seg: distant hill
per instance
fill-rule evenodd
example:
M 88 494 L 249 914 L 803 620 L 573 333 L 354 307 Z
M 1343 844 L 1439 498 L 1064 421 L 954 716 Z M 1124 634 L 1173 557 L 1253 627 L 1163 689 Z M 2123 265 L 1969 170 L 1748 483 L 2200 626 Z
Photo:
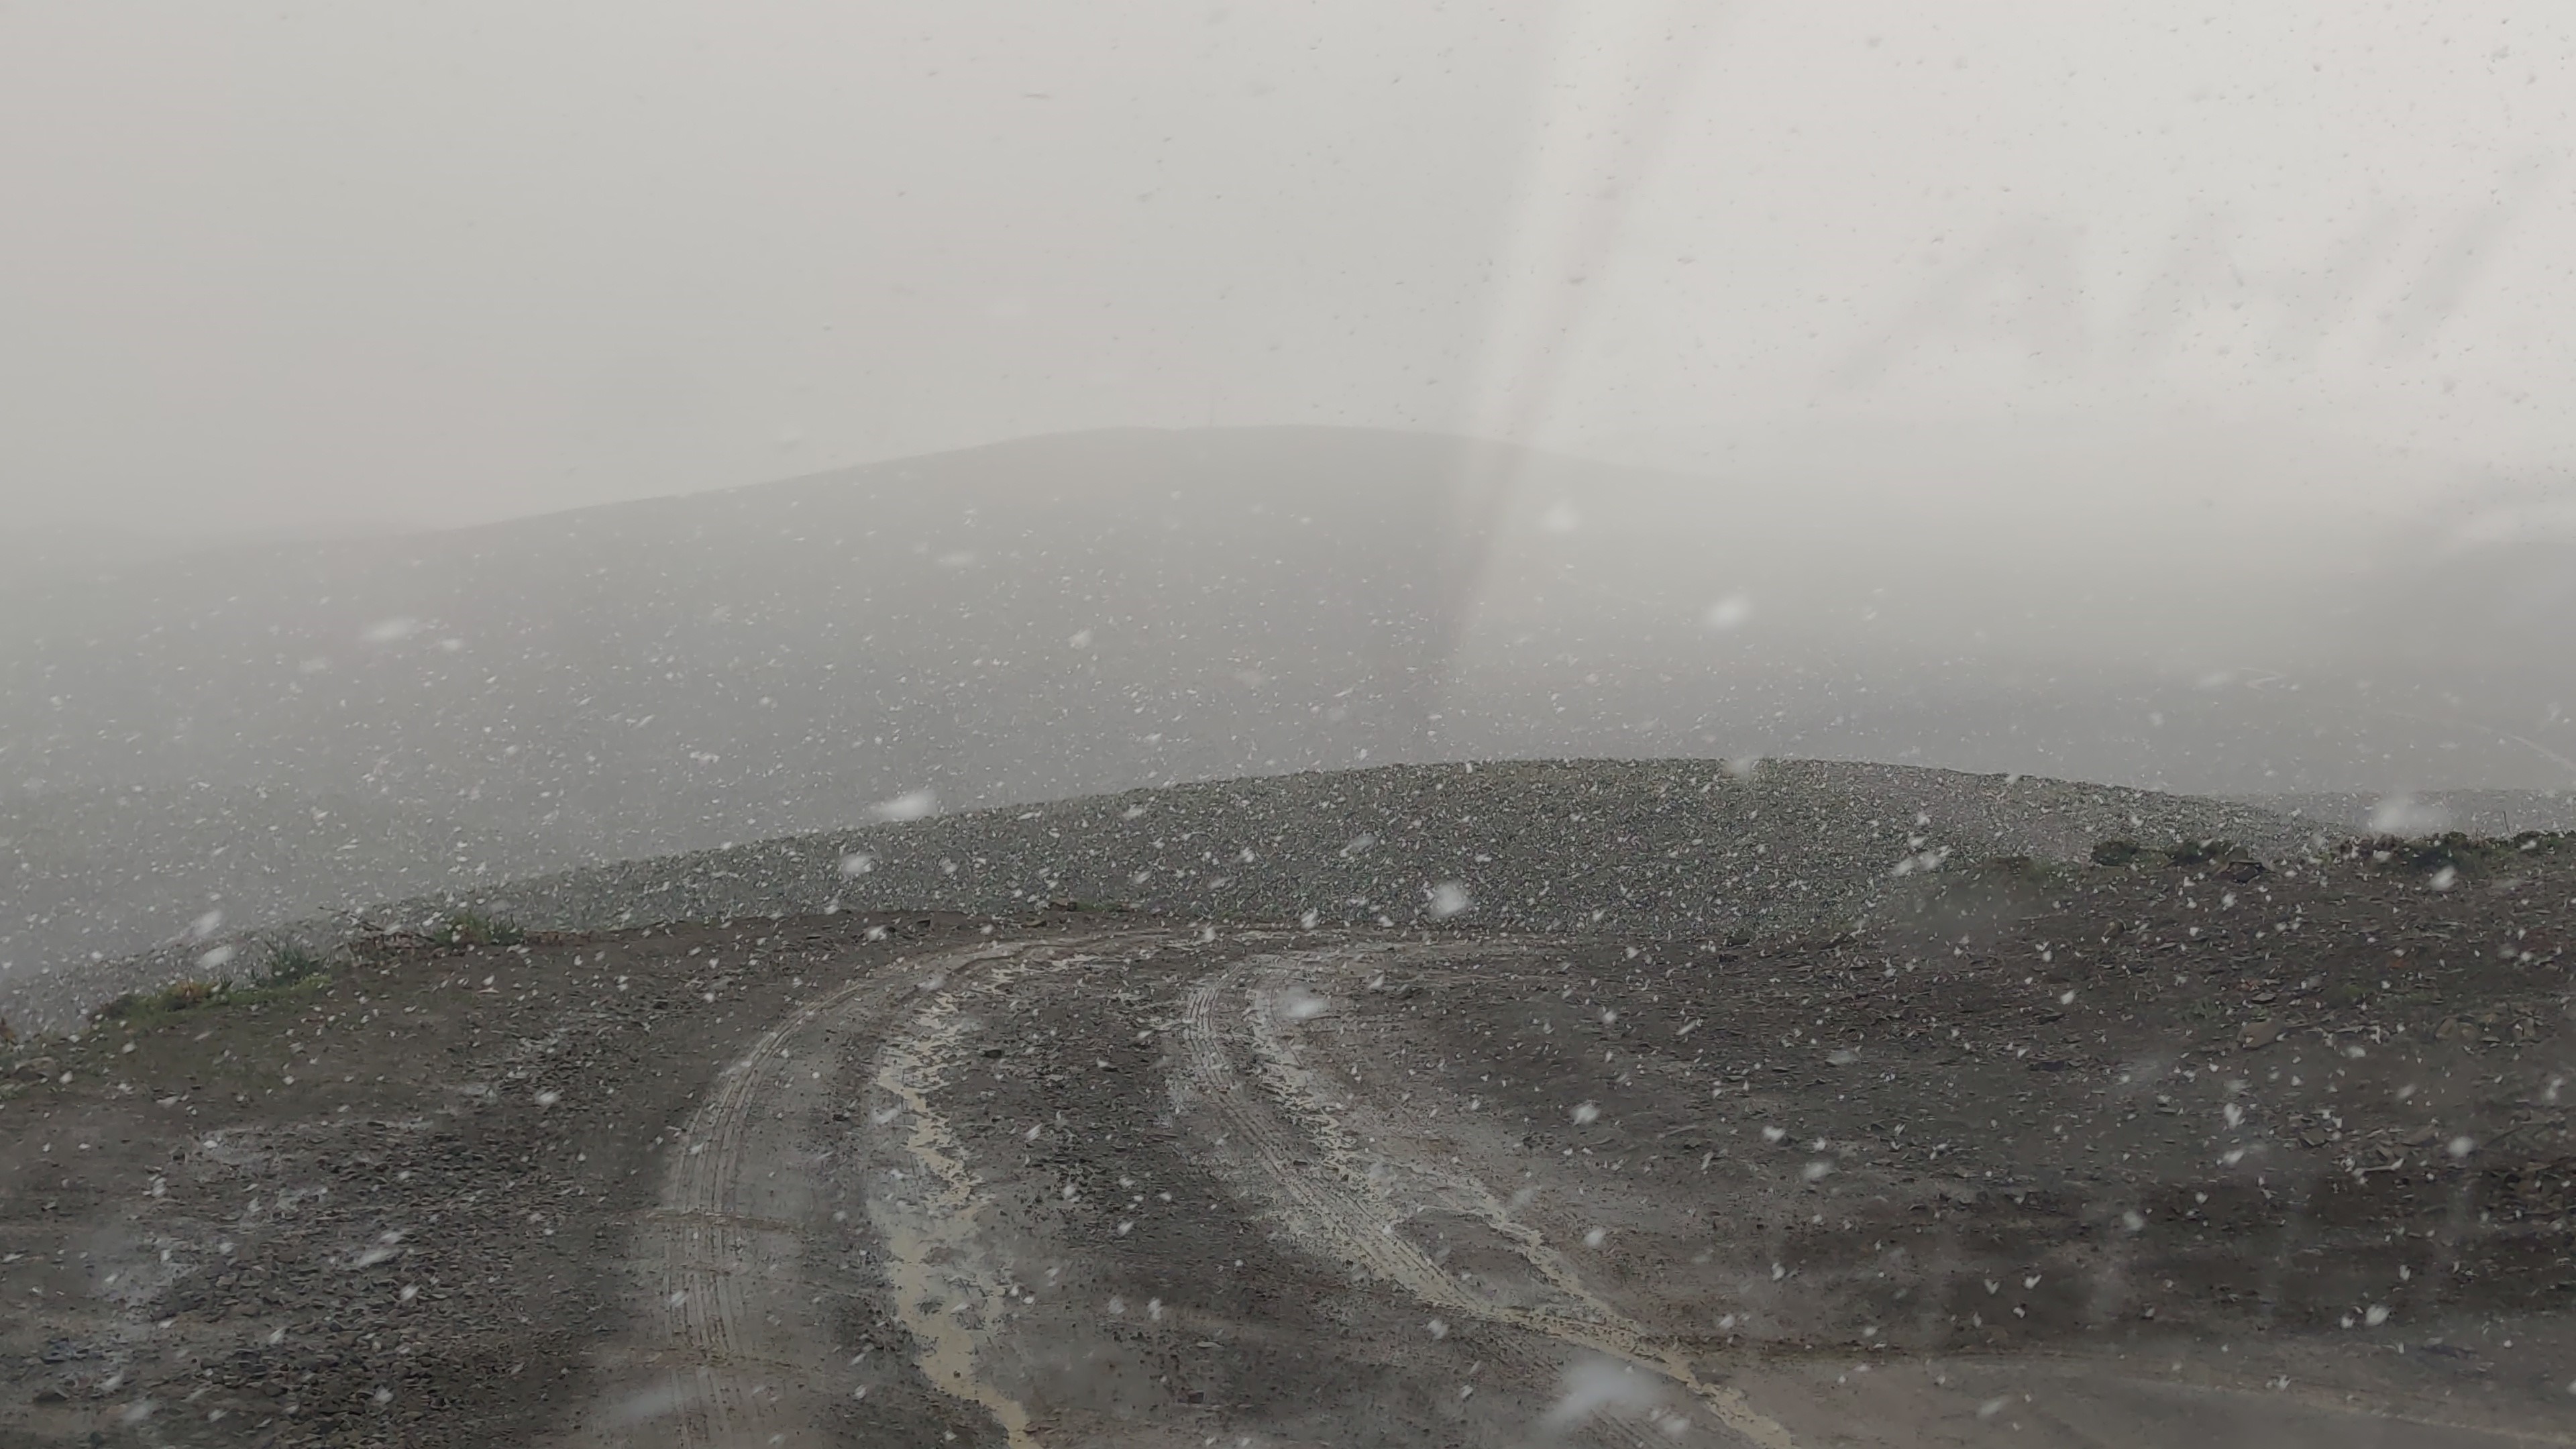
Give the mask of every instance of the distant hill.
M 2423 596 L 2477 565 L 2473 537 L 2420 579 L 2359 548 L 2292 570 L 2261 549 L 2199 550 L 2188 519 L 2065 558 L 2048 553 L 2081 509 L 1961 513 L 1938 491 L 1901 497 L 1771 463 L 1722 481 L 1609 466 L 1451 438 L 1326 427 L 1050 436 L 762 485 L 396 538 L 231 548 L 0 590 L 0 959 L 16 971 L 152 946 L 217 907 L 237 924 L 484 879 L 945 812 L 1195 780 L 1430 759 L 1791 755 L 2033 773 L 2211 794 L 2562 784 L 2539 712 L 2576 670 L 2527 650 L 2470 671 L 2425 628 L 2385 659 L 2355 648 L 2353 601 Z M 1975 494 L 1975 460 L 1949 460 L 1940 486 Z
M 245 917 L 329 907 L 363 879 L 377 900 L 470 872 L 605 860 L 851 824 L 890 798 L 954 808 L 1200 777 L 1289 770 L 1419 755 L 1501 473 L 1534 465 L 1487 445 L 1409 435 L 1292 428 L 1224 434 L 1101 433 L 1042 439 L 780 483 L 390 540 L 227 550 L 0 596 L 0 832 L 16 853 L 0 917 L 0 961 L 27 966 L 150 945 L 216 905 Z
M 392 806 L 613 854 L 844 822 L 886 796 L 928 789 L 947 806 L 1081 792 L 1146 779 L 1310 767 L 1418 748 L 1441 662 L 1451 650 L 1501 450 L 1439 438 L 1322 429 L 1208 435 L 1104 433 L 1044 439 L 752 488 L 641 502 L 391 541 L 223 552 L 11 600 L 0 623 L 0 770 L 54 786 L 260 783 L 290 790 L 348 789 Z

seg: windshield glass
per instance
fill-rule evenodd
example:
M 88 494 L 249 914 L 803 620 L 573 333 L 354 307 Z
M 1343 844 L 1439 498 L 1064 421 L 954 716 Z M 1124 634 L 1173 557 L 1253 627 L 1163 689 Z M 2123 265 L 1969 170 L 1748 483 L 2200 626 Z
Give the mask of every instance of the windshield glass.
M 2569 937 L 2576 932 L 2576 422 L 2566 408 L 2572 14 L 2527 2 L 2430 10 L 1553 4 L 813 5 L 13 8 L 0 28 L 0 1252 L 0 1443 L 810 1444 L 2533 1444 L 2571 1434 Z

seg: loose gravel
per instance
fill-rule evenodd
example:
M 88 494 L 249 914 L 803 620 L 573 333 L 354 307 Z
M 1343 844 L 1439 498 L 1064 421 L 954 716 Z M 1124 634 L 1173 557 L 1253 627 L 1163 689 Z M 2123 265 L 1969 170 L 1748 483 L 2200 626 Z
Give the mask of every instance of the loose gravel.
M 948 910 L 1002 916 L 1052 908 L 1149 913 L 1177 919 L 1478 927 L 1734 937 L 1841 929 L 1867 917 L 1909 873 L 1950 862 L 2008 856 L 2073 862 L 2105 838 L 2154 844 L 2222 838 L 2261 858 L 2284 858 L 2321 845 L 2317 824 L 2243 804 L 2039 778 L 1848 762 L 1667 760 L 1408 765 L 1204 783 L 906 821 L 560 872 L 477 892 L 418 898 L 348 918 L 284 924 L 237 938 L 231 961 L 207 965 L 208 941 L 72 972 L 26 977 L 1 1007 L 25 1028 L 65 1029 L 107 997 L 176 980 L 247 973 L 284 941 L 327 952 L 361 926 L 419 930 L 462 910 L 536 929 L 577 931 L 841 910 Z

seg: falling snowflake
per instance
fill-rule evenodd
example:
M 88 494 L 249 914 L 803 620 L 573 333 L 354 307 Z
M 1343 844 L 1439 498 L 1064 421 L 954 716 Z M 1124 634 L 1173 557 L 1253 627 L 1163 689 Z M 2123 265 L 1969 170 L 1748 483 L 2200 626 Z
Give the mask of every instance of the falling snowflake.
M 936 813 L 937 803 L 934 792 L 927 789 L 919 789 L 877 803 L 869 808 L 871 818 L 881 822 L 904 822 L 922 819 Z
M 1661 1379 L 1638 1371 L 1634 1366 L 1601 1359 L 1588 1359 L 1571 1365 L 1564 1376 L 1559 1397 L 1541 1421 L 1552 1432 L 1562 1433 L 1606 1411 L 1641 1413 L 1657 1408 L 1662 1396 Z
M 1737 591 L 1709 604 L 1702 617 L 1703 625 L 1711 631 L 1723 632 L 1738 629 L 1752 617 L 1752 605 L 1749 595 Z

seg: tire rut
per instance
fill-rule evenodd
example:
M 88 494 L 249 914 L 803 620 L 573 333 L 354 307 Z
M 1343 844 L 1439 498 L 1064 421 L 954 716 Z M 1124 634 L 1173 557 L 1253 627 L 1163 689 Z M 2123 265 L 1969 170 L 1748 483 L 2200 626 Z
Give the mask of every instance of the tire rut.
M 898 979 L 880 971 L 821 994 L 783 1017 L 718 1074 L 716 1090 L 681 1131 L 657 1206 L 640 1215 L 631 1258 L 648 1294 L 644 1322 L 613 1397 L 595 1407 L 574 1442 L 626 1446 L 817 1445 L 830 1442 L 826 1426 L 815 1421 L 814 1385 L 834 1371 L 830 1325 L 821 1319 L 814 1287 L 821 1273 L 804 1265 L 808 1244 L 827 1228 L 799 1136 L 853 1092 L 840 1078 L 830 1037 L 884 1013 Z M 984 944 L 905 964 L 906 975 L 927 968 L 948 976 L 1031 948 L 1017 944 Z
M 931 1100 L 955 1071 L 969 1022 L 960 1014 L 967 998 L 995 994 L 1033 974 L 1081 968 L 1119 948 L 1163 940 L 1163 936 L 1100 939 L 1028 952 L 967 982 L 947 984 L 878 1052 L 874 1084 L 902 1105 L 901 1149 L 931 1186 L 922 1197 L 872 1191 L 866 1197 L 871 1221 L 885 1246 L 896 1314 L 916 1343 L 915 1364 L 933 1387 L 992 1416 L 1012 1449 L 1038 1449 L 1029 1409 L 987 1366 L 992 1337 L 1009 1318 L 1009 1293 L 984 1234 L 982 1219 L 991 1202 L 969 1166 L 961 1137 Z
M 1177 1106 L 1203 1100 L 1219 1113 L 1284 1228 L 1329 1261 L 1345 1261 L 1405 1291 L 1429 1307 L 1522 1330 L 1646 1370 L 1682 1389 L 1726 1429 L 1763 1449 L 1795 1449 L 1786 1428 L 1753 1408 L 1739 1390 L 1703 1379 L 1680 1348 L 1660 1342 L 1582 1286 L 1578 1276 L 1482 1182 L 1427 1162 L 1392 1164 L 1370 1161 L 1311 1087 L 1278 1031 L 1283 993 L 1294 975 L 1355 960 L 1349 950 L 1328 950 L 1252 960 L 1204 980 L 1191 991 L 1184 1019 L 1187 1048 L 1184 1068 L 1171 1085 Z M 1426 1205 L 1466 1212 L 1492 1229 L 1558 1297 L 1560 1308 L 1537 1309 L 1497 1303 L 1471 1290 L 1396 1230 L 1420 1208 L 1397 1202 L 1388 1184 L 1397 1168 L 1413 1174 Z M 1666 1430 L 1615 1419 L 1607 1422 L 1633 1444 L 1655 1443 Z M 1250 1061 L 1239 1065 L 1229 1040 L 1242 1038 Z

